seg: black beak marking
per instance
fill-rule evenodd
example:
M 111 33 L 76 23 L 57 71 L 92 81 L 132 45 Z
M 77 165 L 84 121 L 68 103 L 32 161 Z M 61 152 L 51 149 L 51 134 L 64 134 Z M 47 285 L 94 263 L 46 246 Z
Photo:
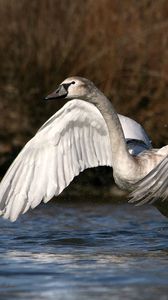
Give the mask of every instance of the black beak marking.
M 73 81 L 69 83 L 65 83 L 60 85 L 59 86 L 54 92 L 50 94 L 46 97 L 45 96 L 44 100 L 52 100 L 57 99 L 64 98 L 66 97 L 68 93 L 68 89 L 71 84 L 75 84 L 75 81 Z

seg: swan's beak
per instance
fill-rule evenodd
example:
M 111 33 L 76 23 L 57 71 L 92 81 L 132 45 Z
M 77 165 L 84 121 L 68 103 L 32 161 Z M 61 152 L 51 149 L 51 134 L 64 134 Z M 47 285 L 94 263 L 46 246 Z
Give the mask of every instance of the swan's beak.
M 67 96 L 68 92 L 66 88 L 66 85 L 65 87 L 62 83 L 54 92 L 50 94 L 46 97 L 45 96 L 44 100 L 52 100 L 56 99 L 65 98 Z

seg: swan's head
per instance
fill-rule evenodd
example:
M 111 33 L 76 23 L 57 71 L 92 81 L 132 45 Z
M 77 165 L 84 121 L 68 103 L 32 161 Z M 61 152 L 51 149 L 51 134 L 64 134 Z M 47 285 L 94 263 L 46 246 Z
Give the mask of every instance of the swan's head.
M 48 95 L 45 99 L 45 100 L 58 99 L 62 98 L 70 100 L 73 99 L 79 99 L 89 101 L 89 99 L 93 98 L 97 92 L 98 90 L 93 83 L 87 79 L 80 77 L 69 77 L 62 82 L 54 92 Z

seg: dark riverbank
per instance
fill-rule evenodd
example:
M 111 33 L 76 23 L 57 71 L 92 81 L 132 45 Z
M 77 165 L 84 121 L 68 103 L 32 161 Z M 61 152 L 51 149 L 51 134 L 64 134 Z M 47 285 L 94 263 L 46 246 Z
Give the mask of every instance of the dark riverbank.
M 70 75 L 78 75 L 86 77 L 94 81 L 105 94 L 110 98 L 118 112 L 129 116 L 142 123 L 151 138 L 155 146 L 160 147 L 168 142 L 168 104 L 168 39 L 166 34 L 168 27 L 168 1 L 124 1 L 101 0 L 97 1 L 84 1 L 73 0 L 69 6 L 69 1 L 36 0 L 32 2 L 25 0 L 20 1 L 0 0 L 0 30 L 1 34 L 0 47 L 1 70 L 0 75 L 1 86 L 0 101 L 1 116 L 0 121 L 0 172 L 2 176 L 12 160 L 28 139 L 32 137 L 41 124 L 64 103 L 43 103 L 42 98 L 55 88 L 57 84 Z

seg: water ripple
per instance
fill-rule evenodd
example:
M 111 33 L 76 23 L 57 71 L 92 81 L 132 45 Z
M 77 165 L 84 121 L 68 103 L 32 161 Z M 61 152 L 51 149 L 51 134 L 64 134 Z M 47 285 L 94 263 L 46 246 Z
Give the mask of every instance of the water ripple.
M 0 270 L 0 295 L 3 300 L 16 299 L 34 299 L 54 300 L 99 299 L 103 300 L 110 299 L 154 299 L 168 300 L 168 221 L 152 207 L 135 208 L 129 205 L 98 204 L 88 203 L 70 203 L 42 205 L 37 209 L 21 217 L 15 224 L 0 219 L 1 231 L 0 258 L 1 263 Z

